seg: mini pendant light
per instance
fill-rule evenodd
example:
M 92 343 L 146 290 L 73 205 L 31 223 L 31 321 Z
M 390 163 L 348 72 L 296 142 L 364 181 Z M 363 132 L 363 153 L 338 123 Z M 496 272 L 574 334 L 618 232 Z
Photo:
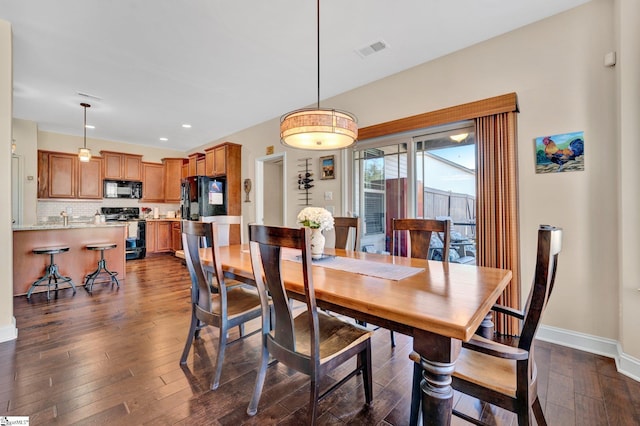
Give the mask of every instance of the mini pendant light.
M 358 130 L 356 117 L 348 112 L 332 109 L 320 108 L 320 0 L 317 0 L 317 108 L 308 108 L 295 110 L 281 117 L 280 131 L 281 141 L 283 145 L 294 148 L 310 150 L 333 150 L 345 148 L 353 145 L 357 138 Z
M 84 132 L 84 148 L 79 148 L 78 155 L 79 161 L 84 162 L 89 162 L 91 158 L 91 152 L 86 146 L 86 109 L 92 106 L 86 103 L 79 104 L 84 108 L 84 124 L 83 128 Z

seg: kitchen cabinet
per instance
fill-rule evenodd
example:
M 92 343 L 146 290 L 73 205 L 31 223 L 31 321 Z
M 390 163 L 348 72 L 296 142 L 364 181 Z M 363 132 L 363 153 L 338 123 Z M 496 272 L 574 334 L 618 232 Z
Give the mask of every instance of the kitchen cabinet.
M 70 198 L 93 199 L 101 199 L 103 187 L 102 182 L 102 158 L 93 156 L 90 161 L 86 163 L 80 162 L 76 154 L 64 153 L 38 150 L 38 198 Z
M 164 167 L 164 201 L 175 203 L 180 202 L 181 198 L 181 185 L 183 158 L 164 158 L 162 160 Z
M 228 163 L 236 162 L 235 156 L 238 155 L 238 164 L 239 160 L 240 150 L 235 147 L 240 148 L 240 145 L 228 143 L 226 143 L 212 147 L 205 150 L 205 174 L 212 177 L 225 175 L 229 166 L 233 165 Z
M 147 254 L 151 254 L 156 252 L 157 228 L 157 221 L 146 221 L 145 246 Z
M 176 251 L 182 250 L 182 243 L 181 226 L 181 222 L 177 221 L 173 221 L 175 222 L 172 222 L 172 250 L 175 254 Z
M 49 198 L 76 198 L 76 183 L 77 157 L 76 155 L 60 153 L 49 153 L 49 171 L 48 178 Z
M 172 221 L 154 220 L 152 221 L 147 221 L 146 236 L 146 250 L 148 254 L 172 252 Z
M 205 170 L 204 169 L 205 154 L 201 153 L 194 153 L 189 155 L 188 166 L 188 176 L 204 175 Z
M 92 157 L 89 162 L 80 162 L 78 159 L 78 167 L 77 198 L 88 199 L 103 199 L 102 159 L 99 157 Z
M 182 179 L 184 179 L 188 177 L 189 175 L 189 165 L 188 160 L 184 160 L 182 167 Z
M 148 202 L 165 202 L 165 197 L 164 179 L 165 177 L 165 169 L 163 164 L 142 162 L 143 172 L 143 196 L 142 200 Z
M 138 155 L 107 151 L 100 151 L 103 158 L 103 171 L 104 179 L 142 181 L 142 156 Z

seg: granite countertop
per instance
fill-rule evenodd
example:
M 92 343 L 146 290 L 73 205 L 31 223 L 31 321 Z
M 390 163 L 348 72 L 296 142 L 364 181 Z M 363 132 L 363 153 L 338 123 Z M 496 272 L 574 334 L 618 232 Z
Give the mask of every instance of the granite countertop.
M 13 231 L 45 230 L 71 229 L 94 228 L 116 227 L 120 227 L 127 226 L 127 222 L 107 222 L 98 224 L 82 222 L 78 222 L 74 223 L 72 222 L 65 226 L 61 223 L 43 223 L 28 225 L 21 225 L 13 227 Z
M 179 222 L 183 219 L 179 218 L 172 218 L 161 217 L 157 218 L 152 218 L 144 219 L 148 222 L 167 221 L 173 221 Z

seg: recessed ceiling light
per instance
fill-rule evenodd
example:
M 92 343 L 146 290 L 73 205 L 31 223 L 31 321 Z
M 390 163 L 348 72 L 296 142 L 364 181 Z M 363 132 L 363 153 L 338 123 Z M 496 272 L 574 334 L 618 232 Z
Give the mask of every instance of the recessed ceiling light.
M 189 124 L 185 124 L 187 123 L 181 125 L 183 126 L 181 127 L 185 128 L 189 128 L 193 127 Z
M 168 141 L 168 138 L 164 137 L 160 137 L 159 140 L 164 142 Z
M 86 125 L 84 126 L 88 129 L 95 129 L 95 126 L 93 125 Z

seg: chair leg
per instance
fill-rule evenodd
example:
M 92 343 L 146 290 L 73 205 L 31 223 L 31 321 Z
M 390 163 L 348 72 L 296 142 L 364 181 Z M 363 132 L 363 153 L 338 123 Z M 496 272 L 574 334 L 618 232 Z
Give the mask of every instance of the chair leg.
M 261 357 L 260 366 L 256 379 L 253 396 L 247 409 L 247 413 L 249 416 L 253 416 L 257 413 L 257 409 L 264 383 L 268 364 L 269 354 L 266 345 L 265 337 L 263 335 L 262 348 L 262 353 Z
M 319 380 L 312 378 L 310 385 L 310 401 L 309 405 L 308 422 L 309 425 L 316 425 L 317 411 L 318 399 L 320 395 L 320 385 Z
M 189 331 L 183 352 L 181 357 L 180 364 L 184 366 L 187 362 L 187 359 L 193 340 L 195 333 L 196 335 L 196 331 L 198 320 L 195 315 L 195 313 L 192 313 L 191 323 L 190 326 Z
M 361 364 L 362 370 L 363 382 L 365 394 L 365 400 L 366 404 L 370 404 L 372 400 L 372 363 L 371 346 L 369 341 L 364 350 L 360 353 L 359 360 L 361 356 L 362 358 Z
M 394 333 L 393 331 L 390 331 L 390 335 L 391 345 L 392 348 L 395 348 L 396 346 L 395 342 Z
M 418 423 L 419 414 L 421 402 L 421 390 L 420 385 L 422 378 L 422 369 L 419 364 L 414 362 L 412 385 L 411 396 L 410 415 L 410 419 L 409 426 L 416 426 Z
M 219 338 L 218 351 L 216 361 L 216 368 L 213 380 L 212 381 L 210 389 L 214 390 L 218 388 L 223 366 L 224 356 L 225 351 L 227 343 L 227 336 L 228 332 L 226 327 L 221 326 L 219 330 Z
M 538 426 L 547 426 L 547 424 L 541 405 L 539 398 L 536 396 L 532 406 L 534 415 Z

